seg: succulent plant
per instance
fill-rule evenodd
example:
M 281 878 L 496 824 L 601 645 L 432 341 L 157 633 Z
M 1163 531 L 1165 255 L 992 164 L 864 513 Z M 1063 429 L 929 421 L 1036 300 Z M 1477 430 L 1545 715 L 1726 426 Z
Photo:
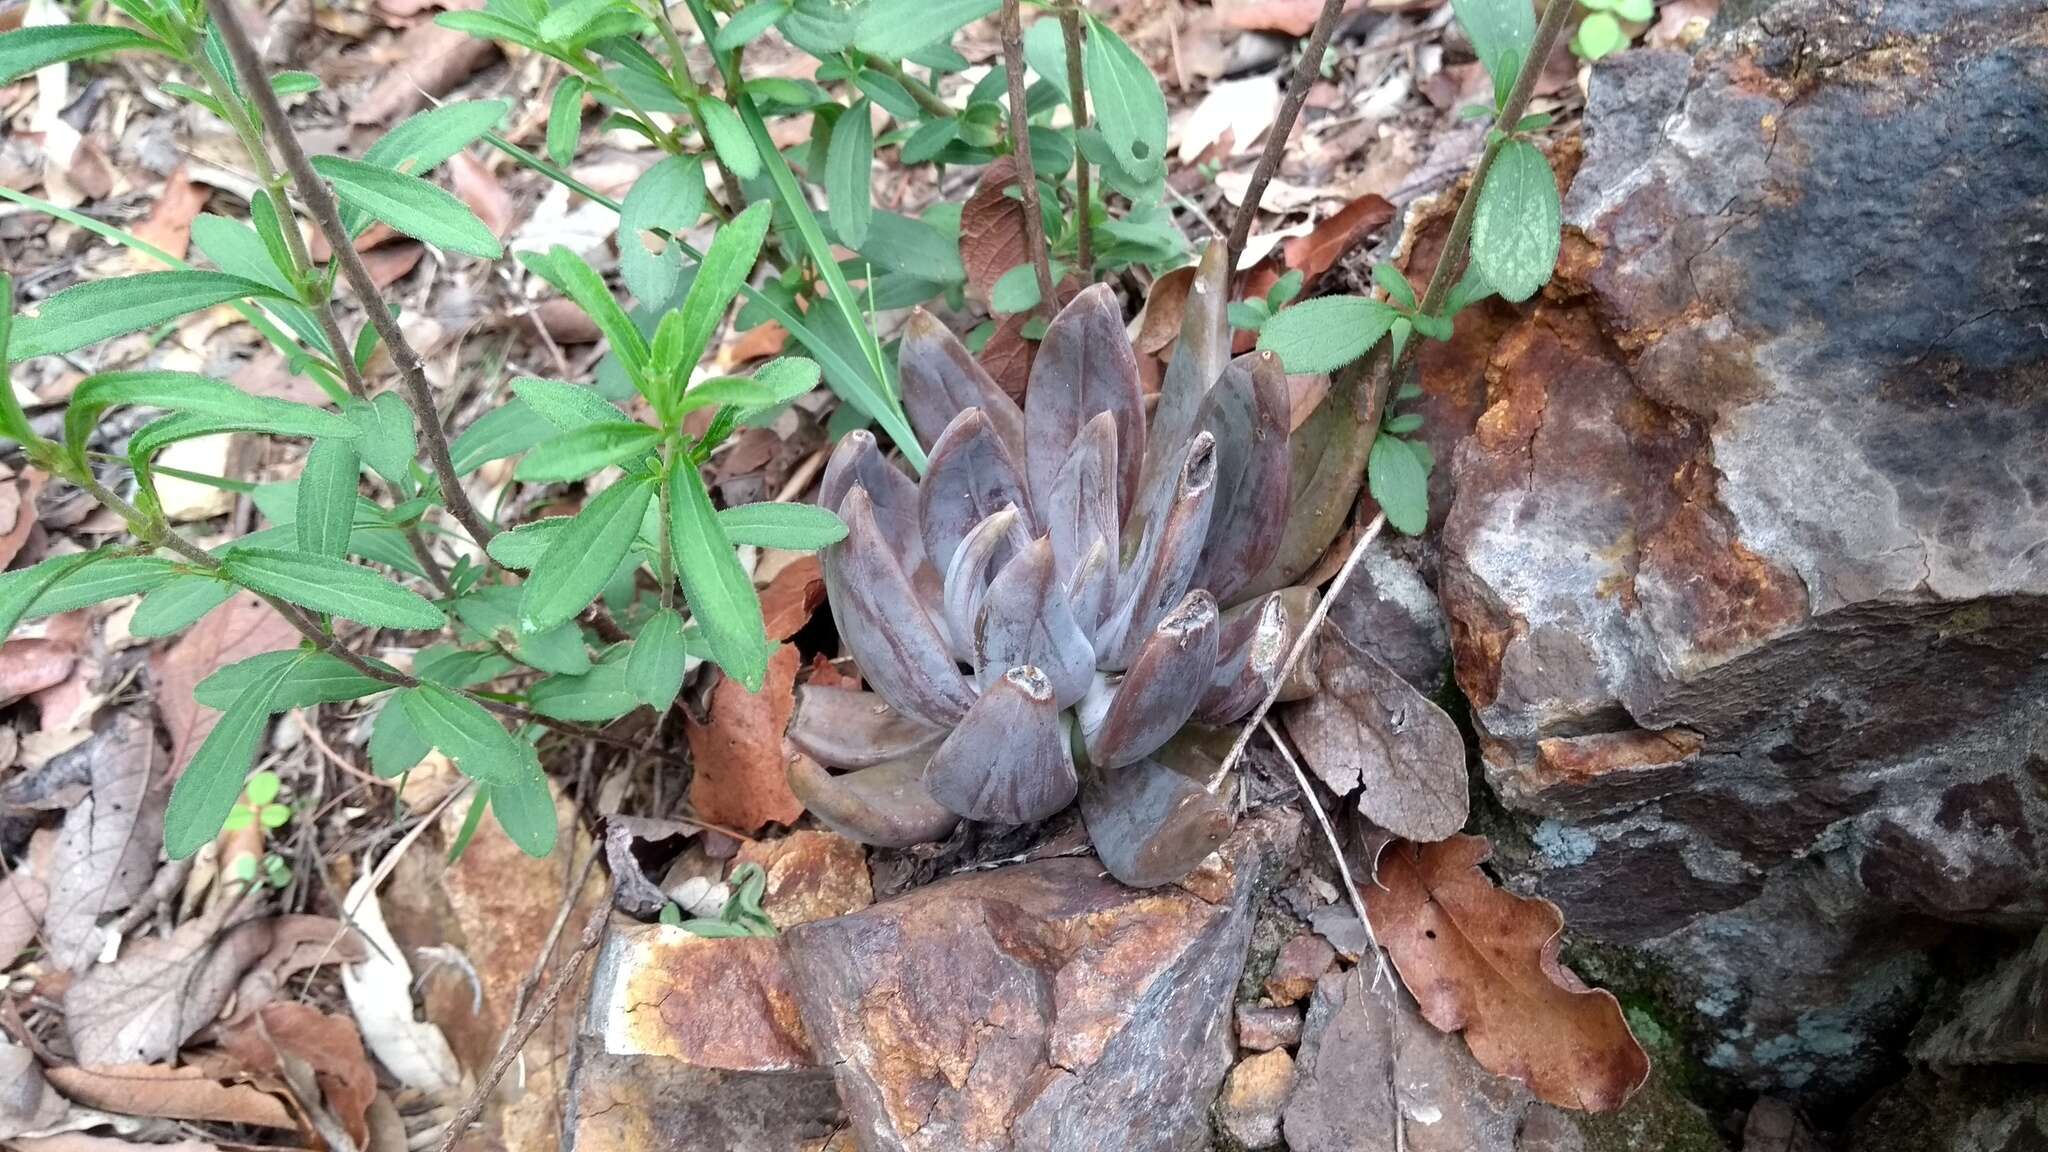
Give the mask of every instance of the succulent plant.
M 1150 417 L 1121 313 L 1107 285 L 1085 289 L 1051 321 L 1037 353 L 1021 410 L 935 318 L 915 313 L 900 343 L 901 398 L 930 461 L 921 481 L 898 469 L 866 432 L 845 436 L 826 467 L 820 502 L 839 513 L 850 531 L 823 556 L 827 596 L 841 634 L 872 691 L 805 686 L 790 728 L 793 787 L 825 824 L 872 845 L 905 846 L 946 838 L 961 819 L 1008 825 L 1048 819 L 1079 797 L 1089 834 L 1108 869 L 1127 884 L 1150 885 L 1180 879 L 1227 835 L 1232 821 L 1198 726 L 1227 724 L 1253 709 L 1280 673 L 1298 598 L 1276 591 L 1224 608 L 1257 584 L 1278 550 L 1289 504 L 1289 393 L 1278 361 L 1262 352 L 1230 360 L 1222 253 L 1209 252 L 1190 290 L 1181 336 Z

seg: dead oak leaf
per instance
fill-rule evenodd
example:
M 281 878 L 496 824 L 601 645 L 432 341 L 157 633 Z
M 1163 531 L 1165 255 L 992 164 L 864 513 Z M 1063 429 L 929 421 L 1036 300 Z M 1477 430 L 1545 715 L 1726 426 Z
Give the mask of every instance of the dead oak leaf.
M 230 900 L 216 912 L 187 921 L 166 937 L 128 943 L 117 962 L 87 968 L 64 993 L 65 1025 L 77 1059 L 86 1064 L 150 1064 L 169 1060 L 192 1034 L 214 1021 L 228 1002 L 244 972 L 270 950 L 275 922 L 261 919 L 226 928 L 222 921 Z
M 253 594 L 244 592 L 235 594 L 226 604 L 205 617 L 172 646 L 152 655 L 150 664 L 165 727 L 172 739 L 171 777 L 178 775 L 219 720 L 220 714 L 197 704 L 192 694 L 198 683 L 221 667 L 258 655 L 290 647 L 298 641 L 299 633 L 274 610 Z
M 45 1075 L 52 1086 L 76 1105 L 128 1115 L 249 1125 L 277 1129 L 296 1129 L 299 1125 L 284 1102 L 252 1085 L 227 1080 L 197 1066 L 172 1067 L 164 1064 L 60 1066 L 45 1069 Z
M 376 1075 L 368 1060 L 360 1034 L 354 1022 L 344 1016 L 328 1015 L 306 1004 L 283 1001 L 269 1004 L 240 1024 L 220 1033 L 222 1047 L 254 1071 L 290 1080 L 287 1064 L 289 1057 L 304 1061 L 313 1071 L 318 1099 L 300 1101 L 309 1112 L 323 1107 L 338 1120 L 357 1149 L 367 1146 L 368 1112 L 377 1089 Z
M 1288 238 L 1283 243 L 1283 253 L 1288 268 L 1302 273 L 1306 285 L 1312 285 L 1347 253 L 1392 221 L 1396 210 L 1391 202 L 1375 193 L 1355 198 L 1332 215 L 1318 222 L 1306 236 Z
M 1395 842 L 1380 857 L 1377 884 L 1363 886 L 1370 917 L 1405 986 L 1415 996 L 1423 1016 L 1438 1029 L 1462 1032 L 1474 1058 L 1488 1071 L 1524 1082 L 1539 1099 L 1561 1107 L 1603 1112 L 1619 1108 L 1646 1080 L 1651 1066 L 1611 992 L 1587 987 L 1558 960 L 1563 922 L 1561 912 L 1547 901 L 1521 897 L 1497 888 L 1479 868 L 1492 851 L 1484 837 L 1459 836 L 1436 843 Z
M 1004 156 L 990 163 L 960 213 L 960 252 L 970 294 L 985 300 L 1001 276 L 1031 258 L 1024 207 L 1020 199 L 1006 191 L 1019 185 L 1014 158 Z
M 1322 690 L 1286 711 L 1285 725 L 1307 764 L 1340 796 L 1360 788 L 1359 811 L 1376 825 L 1410 841 L 1436 841 L 1458 832 L 1468 817 L 1469 797 L 1463 738 L 1451 718 L 1375 656 L 1332 628 L 1323 634 L 1316 670 Z
M 786 783 L 783 735 L 793 712 L 793 691 L 799 656 L 794 647 L 784 643 L 771 657 L 764 686 L 759 693 L 749 693 L 744 686 L 729 678 L 722 679 L 713 690 L 707 723 L 687 722 L 686 734 L 695 770 L 690 787 L 691 800 L 699 819 L 752 835 L 769 823 L 792 824 L 805 809 Z

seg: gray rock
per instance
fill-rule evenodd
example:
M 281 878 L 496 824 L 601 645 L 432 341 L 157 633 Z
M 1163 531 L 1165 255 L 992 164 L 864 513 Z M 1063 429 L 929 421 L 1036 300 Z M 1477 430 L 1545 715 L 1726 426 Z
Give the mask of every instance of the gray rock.
M 1456 452 L 1440 588 L 1490 782 L 1533 835 L 1511 881 L 1556 901 L 1581 937 L 1635 947 L 1696 1001 L 1705 1062 L 1758 1088 L 1802 1098 L 1852 1095 L 1893 1066 L 1877 1040 L 1911 1026 L 1933 973 L 1925 951 L 1955 925 L 2024 926 L 2048 920 L 2048 661 L 2048 342 L 2048 164 L 2048 50 L 2034 34 L 2044 5 L 2026 2 L 1784 0 L 1695 55 L 1633 52 L 1595 69 L 1585 157 L 1566 199 L 1565 299 L 1539 306 L 1492 347 L 1487 410 Z
M 1914 1058 L 1939 1065 L 2018 1064 L 2048 1064 L 2048 929 L 2044 929 L 2026 952 L 2012 958 L 1965 990 L 1952 1014 L 1915 1047 Z
M 1326 625 L 1383 662 L 1424 695 L 1433 695 L 1443 686 L 1450 666 L 1449 636 L 1444 612 L 1413 556 L 1420 545 L 1408 540 L 1389 542 L 1385 534 L 1366 552 L 1353 576 L 1332 605 Z

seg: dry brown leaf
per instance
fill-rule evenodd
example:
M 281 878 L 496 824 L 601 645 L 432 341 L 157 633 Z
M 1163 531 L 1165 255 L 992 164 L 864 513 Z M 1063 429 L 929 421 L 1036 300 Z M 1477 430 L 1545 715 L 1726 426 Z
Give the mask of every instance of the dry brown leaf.
M 0 520 L 5 526 L 0 528 L 0 570 L 7 568 L 20 552 L 37 522 L 36 499 L 47 481 L 47 475 L 37 470 L 30 470 L 0 487 Z
M 86 1132 L 75 1131 L 15 1140 L 13 1147 L 22 1152 L 136 1152 L 138 1144 L 116 1136 L 101 1136 Z M 220 1152 L 219 1145 L 193 1139 L 185 1139 L 172 1142 L 146 1144 L 150 1152 Z
M 764 686 L 758 694 L 749 692 L 736 681 L 723 677 L 713 690 L 707 723 L 686 722 L 686 734 L 695 768 L 690 787 L 691 800 L 699 819 L 751 835 L 770 823 L 792 824 L 805 810 L 787 784 L 782 736 L 793 712 L 793 689 L 799 654 L 785 643 L 771 657 Z
M 1013 398 L 1021 401 L 1028 387 L 1030 368 L 1035 358 L 1037 343 L 1025 337 L 1024 331 L 1031 317 L 1027 312 L 1003 317 L 977 357 L 983 367 L 1003 390 Z
M 734 367 L 780 355 L 787 345 L 788 331 L 775 321 L 766 321 L 743 333 L 722 347 L 717 360 L 724 367 Z
M 120 1114 L 292 1129 L 299 1127 L 284 1102 L 250 1084 L 232 1081 L 195 1066 L 175 1067 L 159 1064 L 53 1066 L 45 1070 L 46 1077 L 59 1092 L 76 1104 Z
M 424 246 L 416 242 L 406 242 L 382 245 L 362 253 L 362 260 L 372 279 L 381 288 L 388 287 L 412 271 L 424 255 Z
M 315 915 L 283 915 L 272 919 L 269 949 L 240 979 L 233 997 L 237 1021 L 273 1001 L 294 974 L 323 964 L 358 963 L 365 959 L 369 949 L 361 936 L 338 920 Z
M 376 1090 L 376 1075 L 368 1061 L 357 1026 L 346 1017 L 327 1015 L 308 1005 L 285 1001 L 270 1004 L 238 1026 L 223 1030 L 219 1039 L 224 1048 L 254 1071 L 287 1078 L 286 1056 L 302 1059 L 314 1072 L 320 1099 L 300 1100 L 309 1111 L 324 1106 L 341 1124 L 356 1148 L 364 1147 L 368 1138 L 367 1114 Z
M 390 1073 L 406 1086 L 439 1095 L 450 1095 L 461 1087 L 461 1069 L 444 1033 L 438 1026 L 417 1020 L 413 999 L 413 973 L 405 955 L 389 931 L 369 873 L 356 880 L 344 903 L 354 927 L 368 942 L 367 954 L 361 962 L 344 965 L 341 973 L 344 991 L 367 1046 Z
M 1285 725 L 1308 766 L 1341 797 L 1360 787 L 1359 811 L 1379 827 L 1411 841 L 1435 841 L 1456 833 L 1467 821 L 1469 796 L 1463 739 L 1452 719 L 1379 659 L 1333 628 L 1322 633 L 1317 670 L 1321 691 L 1286 711 Z
M 825 600 L 821 566 L 815 555 L 804 555 L 781 569 L 761 593 L 761 601 L 768 639 L 777 642 L 787 640 L 808 623 L 816 609 Z
M 1270 32 L 1296 37 L 1305 37 L 1311 32 L 1322 7 L 1322 0 L 1259 0 L 1259 2 L 1232 9 L 1225 17 L 1226 26 L 1242 30 Z M 1365 0 L 1347 0 L 1344 10 L 1348 12 L 1363 7 Z
M 392 60 L 389 68 L 368 94 L 348 110 L 349 123 L 357 125 L 383 124 L 414 112 L 431 97 L 438 97 L 498 57 L 499 51 L 495 43 L 426 21 L 403 32 L 390 50 Z M 481 8 L 481 0 L 447 5 L 450 9 Z
M 219 719 L 219 713 L 199 706 L 192 696 L 196 685 L 220 667 L 263 653 L 292 647 L 300 635 L 275 611 L 252 593 L 239 593 L 187 631 L 173 646 L 152 655 L 150 663 L 165 728 L 171 736 L 171 777 L 180 773 Z
M 1307 236 L 1287 239 L 1284 243 L 1283 251 L 1288 268 L 1302 272 L 1306 286 L 1312 285 L 1351 249 L 1382 228 L 1394 218 L 1395 208 L 1391 202 L 1376 194 L 1369 194 L 1353 200 L 1331 216 L 1319 222 Z
M 1004 190 L 1018 185 L 1017 168 L 1013 158 L 1004 156 L 989 164 L 975 189 L 961 209 L 960 251 L 970 293 L 985 301 L 998 278 L 1031 258 L 1022 201 Z
M 44 928 L 54 964 L 75 969 L 93 960 L 105 939 L 96 920 L 125 908 L 146 889 L 154 873 L 169 782 L 153 770 L 163 763 L 145 705 L 111 716 L 85 745 L 69 754 L 81 758 L 92 785 L 88 794 L 66 812 L 52 860 L 50 906 Z
M 1168 272 L 1155 279 L 1147 295 L 1138 320 L 1138 333 L 1133 346 L 1141 355 L 1155 356 L 1162 355 L 1178 336 L 1183 322 L 1186 300 L 1198 269 L 1192 264 Z
M 5 969 L 22 950 L 33 941 L 47 909 L 49 896 L 48 885 L 42 877 L 32 874 L 25 868 L 16 866 L 0 877 L 0 969 Z
M 181 924 L 170 936 L 129 942 L 115 962 L 86 969 L 64 994 L 65 1023 L 76 1060 L 89 1064 L 151 1064 L 171 1059 L 187 1038 L 216 1019 L 245 971 L 269 950 L 274 922 L 260 919 L 224 929 L 222 920 L 235 901 L 226 901 L 216 911 Z
M 1362 885 L 1371 919 L 1402 980 L 1431 1024 L 1444 1031 L 1462 1031 L 1475 1059 L 1490 1072 L 1524 1082 L 1539 1099 L 1561 1107 L 1605 1112 L 1618 1108 L 1647 1080 L 1650 1060 L 1631 1033 L 1616 998 L 1605 990 L 1588 988 L 1558 960 L 1564 920 L 1555 905 L 1499 890 L 1478 867 L 1492 852 L 1484 837 L 1459 836 L 1429 845 L 1396 841 L 1380 856 L 1378 884 Z
M 453 192 L 470 208 L 495 236 L 501 239 L 508 234 L 514 221 L 514 203 L 501 182 L 481 161 L 468 152 L 459 152 L 450 158 L 447 165 Z
M 561 345 L 579 345 L 596 343 L 602 336 L 602 331 L 583 309 L 573 301 L 562 297 L 551 297 L 540 302 L 534 310 L 534 316 L 549 338 Z
M 192 222 L 204 207 L 211 190 L 188 179 L 185 167 L 181 164 L 167 180 L 148 216 L 133 228 L 135 236 L 181 260 L 187 254 Z M 138 255 L 134 262 L 137 271 L 157 270 L 163 266 L 152 258 Z
M 0 704 L 5 704 L 64 682 L 77 662 L 77 652 L 71 645 L 50 639 L 23 638 L 0 643 Z

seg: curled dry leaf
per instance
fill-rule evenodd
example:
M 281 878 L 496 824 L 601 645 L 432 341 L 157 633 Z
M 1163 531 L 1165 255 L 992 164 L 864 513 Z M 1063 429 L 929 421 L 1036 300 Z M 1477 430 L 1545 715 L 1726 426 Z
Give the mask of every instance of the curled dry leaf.
M 11 564 L 26 542 L 38 519 L 36 500 L 47 480 L 45 474 L 32 470 L 0 486 L 0 570 Z
M 772 654 L 762 691 L 752 694 L 736 681 L 723 677 L 713 690 L 707 723 L 700 724 L 686 717 L 686 734 L 695 769 L 690 788 L 691 801 L 701 820 L 752 835 L 769 823 L 792 824 L 805 809 L 787 784 L 783 735 L 792 714 L 795 675 L 799 661 L 795 648 L 784 643 Z
M 821 565 L 815 555 L 807 554 L 782 568 L 760 594 L 767 637 L 774 642 L 787 640 L 806 625 L 826 597 Z
M 981 365 L 1006 394 L 1020 401 L 1025 395 L 1038 344 L 1025 336 L 1025 328 L 1033 317 L 1027 312 L 1003 317 L 977 357 Z
M 1434 841 L 1456 833 L 1466 823 L 1469 801 L 1463 739 L 1452 719 L 1385 664 L 1332 628 L 1323 632 L 1317 669 L 1323 691 L 1288 709 L 1284 721 L 1305 762 L 1340 796 L 1360 787 L 1359 811 L 1373 823 L 1407 840 Z
M 164 806 L 168 797 L 168 782 L 152 770 L 162 763 L 148 715 L 139 708 L 114 715 L 87 743 L 68 755 L 82 759 L 91 790 L 67 811 L 56 845 L 49 881 L 51 909 L 44 927 L 54 962 L 68 968 L 82 967 L 98 954 L 104 937 L 96 922 L 102 917 L 125 908 L 149 886 L 161 841 Z M 101 1062 L 126 1062 L 138 1058 L 129 1054 Z
M 26 1133 L 46 1131 L 61 1123 L 69 1111 L 69 1104 L 50 1088 L 32 1051 L 8 1041 L 0 1039 L 0 1140 L 12 1139 Z
M 45 829 L 37 832 L 32 840 L 27 864 L 16 864 L 0 876 L 0 970 L 4 970 L 17 955 L 35 939 L 49 903 L 49 859 L 53 854 L 54 837 Z
M 1249 31 L 1273 32 L 1295 37 L 1306 37 L 1313 28 L 1322 6 L 1321 0 L 1261 0 L 1255 3 L 1231 9 L 1225 19 L 1226 26 Z M 1366 0 L 1346 0 L 1345 11 L 1361 8 Z
M 1424 1018 L 1444 1031 L 1462 1031 L 1475 1059 L 1488 1071 L 1524 1082 L 1539 1099 L 1561 1107 L 1600 1112 L 1617 1110 L 1646 1080 L 1651 1066 L 1612 993 L 1586 986 L 1558 960 L 1564 918 L 1548 901 L 1520 897 L 1495 887 L 1478 866 L 1490 856 L 1491 844 L 1483 837 L 1459 836 L 1433 844 L 1393 843 L 1381 857 L 1377 884 L 1363 886 L 1369 915 L 1405 986 L 1415 995 Z
M 1133 341 L 1134 348 L 1139 354 L 1155 356 L 1162 355 L 1180 334 L 1188 295 L 1197 273 L 1197 266 L 1191 264 L 1165 273 L 1153 281 L 1138 319 L 1138 332 Z
M 284 1102 L 250 1084 L 229 1080 L 199 1066 L 173 1067 L 161 1064 L 61 1066 L 49 1068 L 44 1072 L 51 1085 L 75 1104 L 128 1115 L 247 1125 L 278 1129 L 294 1129 L 299 1126 Z
M 342 967 L 343 988 L 365 1043 L 383 1066 L 404 1085 L 435 1095 L 448 1095 L 461 1088 L 461 1070 L 445 1035 L 438 1026 L 415 1019 L 412 970 L 385 922 L 383 910 L 371 882 L 373 873 L 367 870 L 351 889 L 344 906 L 356 931 L 366 940 L 368 953 L 362 962 Z
M 0 644 L 0 704 L 8 703 L 65 682 L 77 661 L 77 651 L 69 644 L 45 638 L 20 638 Z
M 364 1148 L 368 1138 L 367 1114 L 376 1091 L 376 1079 L 355 1024 L 346 1017 L 325 1014 L 308 1005 L 284 1001 L 270 1004 L 220 1035 L 221 1046 L 253 1071 L 280 1076 L 291 1083 L 296 1079 L 288 1074 L 288 1061 L 296 1057 L 313 1071 L 318 1098 L 300 1101 L 309 1112 L 322 1107 L 338 1121 L 356 1148 Z
M 961 209 L 960 251 L 970 293 L 986 301 L 998 278 L 1030 259 L 1023 203 L 1004 190 L 1017 184 L 1017 169 L 1014 159 L 1004 155 L 988 165 L 974 191 Z
M 1350 250 L 1391 222 L 1395 214 L 1395 205 L 1378 194 L 1369 194 L 1353 200 L 1333 214 L 1317 223 L 1307 235 L 1286 239 L 1283 250 L 1287 268 L 1302 272 L 1306 284 L 1312 285 Z

